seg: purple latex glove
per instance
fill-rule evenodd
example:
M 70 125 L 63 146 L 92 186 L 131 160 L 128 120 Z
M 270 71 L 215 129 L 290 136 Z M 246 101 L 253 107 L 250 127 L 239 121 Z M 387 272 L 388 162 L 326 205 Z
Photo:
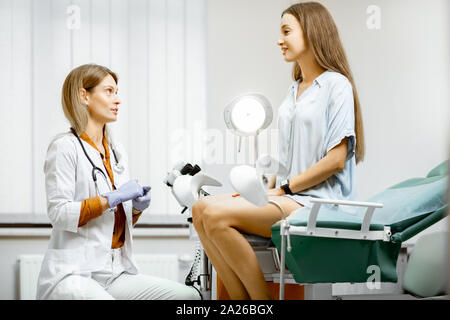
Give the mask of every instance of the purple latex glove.
M 137 209 L 137 210 L 142 212 L 144 210 L 149 207 L 151 200 L 150 191 L 151 187 L 149 186 L 143 186 L 144 193 L 143 196 L 138 197 L 134 199 L 133 198 L 132 205 L 133 203 L 133 208 Z
M 130 180 L 122 185 L 117 189 L 113 191 L 101 194 L 108 199 L 108 204 L 110 208 L 114 207 L 123 202 L 134 199 L 140 197 L 144 195 L 144 191 L 143 187 L 138 184 L 136 180 Z

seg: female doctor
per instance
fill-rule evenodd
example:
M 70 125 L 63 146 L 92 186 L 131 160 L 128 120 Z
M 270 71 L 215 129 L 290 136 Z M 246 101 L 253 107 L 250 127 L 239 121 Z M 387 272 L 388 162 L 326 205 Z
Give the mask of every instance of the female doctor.
M 113 143 L 108 130 L 107 123 L 116 121 L 120 102 L 117 93 L 118 78 L 115 73 L 103 66 L 89 64 L 78 67 L 71 71 L 65 80 L 62 92 L 62 103 L 64 114 L 71 124 L 71 131 L 57 136 L 49 145 L 44 167 L 48 213 L 53 228 L 50 240 L 39 275 L 37 293 L 37 299 L 200 299 L 196 290 L 173 281 L 139 274 L 132 256 L 132 229 L 142 213 L 150 204 L 150 186 L 140 186 L 135 180 L 129 180 L 127 157 L 124 149 L 118 144 Z
M 308 200 L 312 197 L 354 200 L 356 196 L 355 175 L 356 163 L 362 160 L 364 155 L 364 144 L 361 115 L 359 101 L 349 66 L 333 18 L 325 7 L 315 2 L 305 2 L 290 6 L 281 14 L 280 35 L 278 42 L 286 62 L 292 62 L 294 66 L 293 74 L 294 82 L 289 88 L 286 97 L 279 110 L 279 140 L 280 160 L 289 171 L 288 176 L 274 179 L 268 194 L 270 199 L 278 203 L 288 215 L 303 206 L 311 206 Z M 205 250 L 232 299 L 268 299 L 272 298 L 255 254 L 251 246 L 239 231 L 271 238 L 271 226 L 281 219 L 279 210 L 271 204 L 258 208 L 241 197 L 227 195 L 207 196 L 197 201 L 192 210 L 193 222 Z

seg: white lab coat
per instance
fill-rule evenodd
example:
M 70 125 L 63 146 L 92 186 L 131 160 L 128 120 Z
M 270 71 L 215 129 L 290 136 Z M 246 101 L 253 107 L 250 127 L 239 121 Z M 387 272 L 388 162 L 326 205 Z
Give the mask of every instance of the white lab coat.
M 101 270 L 105 265 L 111 251 L 111 247 L 114 224 L 114 213 L 108 210 L 104 211 L 101 216 L 78 228 L 78 224 L 82 201 L 88 198 L 97 196 L 94 182 L 92 178 L 92 165 L 86 157 L 76 137 L 71 132 L 57 138 L 51 143 L 47 152 L 44 168 L 47 199 L 47 212 L 53 227 L 49 245 L 45 255 L 38 279 L 37 294 L 37 299 L 47 299 L 56 285 L 64 278 L 72 274 L 90 275 L 91 272 Z M 131 274 L 137 274 L 138 270 L 132 256 L 132 205 L 131 200 L 123 203 L 126 216 L 125 237 L 125 243 L 122 249 L 122 260 L 125 271 Z M 125 168 L 122 173 L 117 172 L 112 164 L 115 186 L 118 187 L 129 180 L 127 156 L 123 148 L 119 145 L 113 146 L 119 162 Z M 89 156 L 97 167 L 102 169 L 107 176 L 107 173 L 98 151 L 87 143 L 81 140 Z M 108 187 L 110 183 L 108 175 L 106 181 L 99 172 L 97 181 L 100 194 L 112 190 Z M 111 151 L 111 164 L 115 162 L 114 156 Z

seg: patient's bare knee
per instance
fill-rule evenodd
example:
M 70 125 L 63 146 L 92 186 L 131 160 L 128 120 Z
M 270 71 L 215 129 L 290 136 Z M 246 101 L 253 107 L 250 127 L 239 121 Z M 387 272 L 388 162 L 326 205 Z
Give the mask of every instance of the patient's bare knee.
M 226 195 L 211 195 L 198 199 L 192 207 L 192 217 L 194 226 L 197 232 L 206 232 L 206 224 L 215 226 L 217 224 L 210 218 L 215 215 L 214 219 L 216 219 L 218 213 L 222 210 L 219 210 L 223 207 L 218 204 L 223 197 L 226 197 Z
M 203 225 L 206 235 L 210 238 L 217 236 L 219 232 L 227 228 L 228 224 L 226 217 L 223 213 L 222 207 L 214 205 L 208 205 L 203 212 L 203 218 L 202 216 Z
M 206 203 L 207 202 L 202 199 L 200 199 L 196 201 L 191 209 L 192 213 L 192 217 L 194 226 L 197 231 L 199 231 L 199 229 L 203 229 L 203 224 L 202 220 L 203 212 L 206 207 Z

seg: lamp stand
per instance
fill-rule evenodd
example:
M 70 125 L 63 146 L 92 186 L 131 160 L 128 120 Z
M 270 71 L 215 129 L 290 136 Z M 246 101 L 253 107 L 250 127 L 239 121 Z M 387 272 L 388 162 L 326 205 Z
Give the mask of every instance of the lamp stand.
M 254 165 L 253 165 L 256 169 L 256 163 L 258 159 L 259 155 L 258 135 L 258 133 L 257 132 L 254 136 L 254 160 L 255 158 Z M 242 138 L 241 136 L 238 136 L 238 153 L 240 153 L 241 152 Z M 250 144 L 250 141 L 249 142 Z

